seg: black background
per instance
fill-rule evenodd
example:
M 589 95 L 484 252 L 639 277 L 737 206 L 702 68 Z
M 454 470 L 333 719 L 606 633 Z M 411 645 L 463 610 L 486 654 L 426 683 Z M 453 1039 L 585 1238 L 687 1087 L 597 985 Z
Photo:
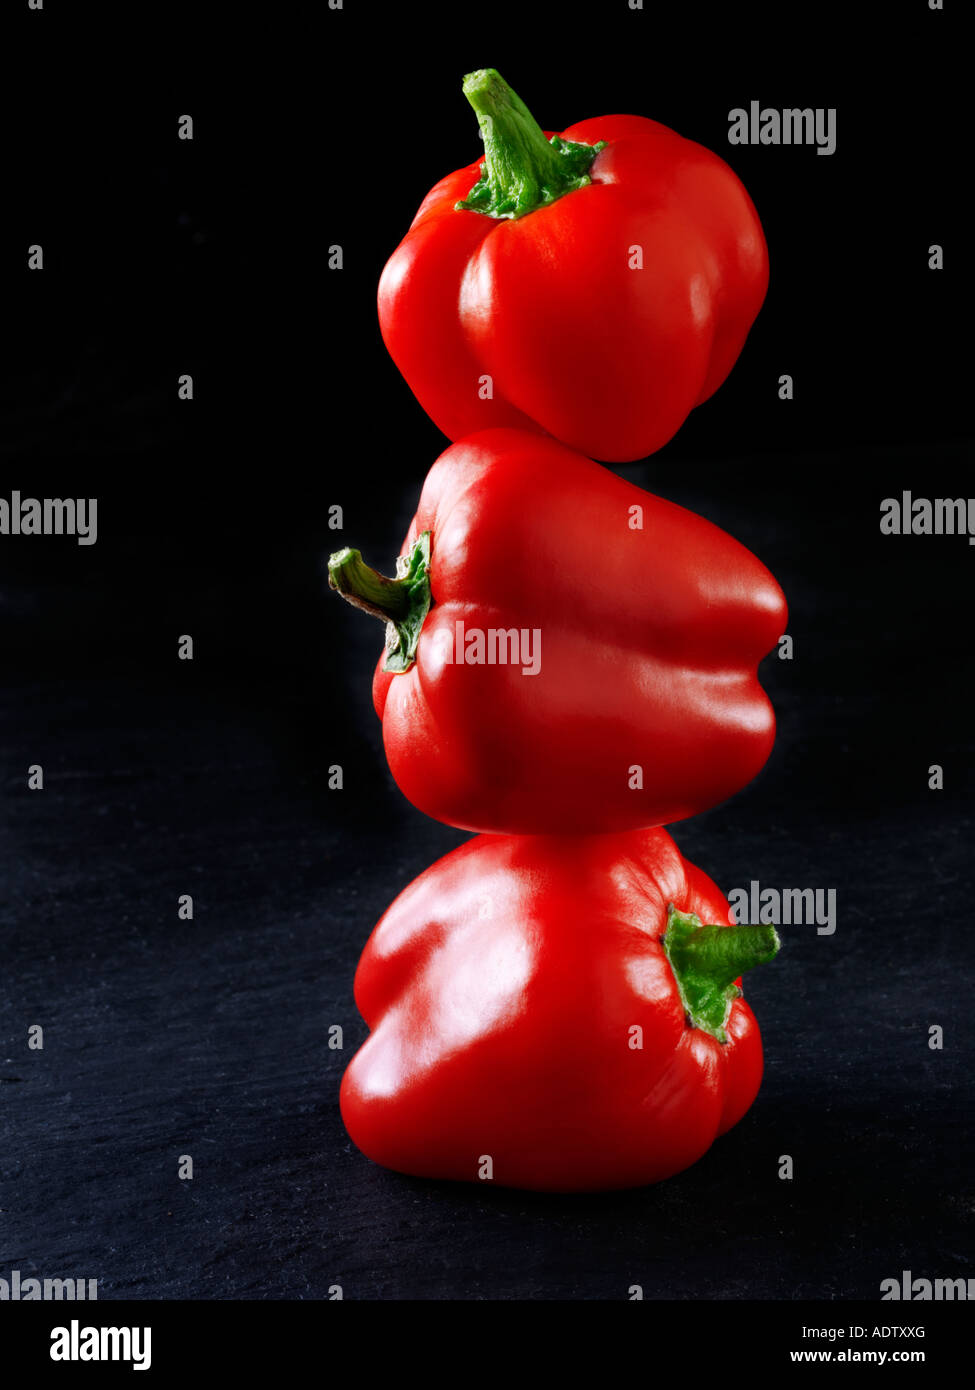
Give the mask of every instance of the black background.
M 973 551 L 962 537 L 881 537 L 878 505 L 886 496 L 970 494 L 967 286 L 962 284 L 960 15 L 916 4 L 689 7 L 602 5 L 387 6 L 347 0 L 344 11 L 224 12 L 221 6 L 71 7 L 9 17 L 2 274 L 5 325 L 0 391 L 1 494 L 98 496 L 99 539 L 0 537 L 3 692 L 3 960 L 0 984 L 0 1275 L 98 1278 L 103 1298 L 321 1298 L 338 1282 L 349 1299 L 619 1299 L 637 1282 L 648 1298 L 875 1298 L 883 1277 L 971 1275 L 970 1076 L 971 651 Z M 766 1048 L 766 1082 L 749 1116 L 695 1167 L 659 1187 L 614 1196 L 550 1197 L 413 1180 L 376 1168 L 349 1144 L 336 1103 L 341 1070 L 365 1032 L 351 999 L 355 961 L 373 924 L 401 887 L 465 836 L 415 813 L 390 781 L 368 690 L 382 631 L 325 591 L 323 559 L 345 542 L 389 572 L 429 465 L 445 445 L 385 355 L 374 314 L 377 278 L 428 186 L 478 153 L 474 119 L 459 89 L 464 71 L 495 64 L 549 129 L 610 110 L 651 115 L 720 152 L 743 178 L 763 218 L 773 266 L 769 297 L 732 377 L 659 454 L 619 472 L 719 523 L 763 558 L 787 593 L 796 659 L 763 667 L 781 728 L 769 767 L 732 802 L 675 829 L 680 848 L 727 890 L 747 883 L 837 889 L 836 935 L 788 929 L 781 958 L 748 984 Z M 836 106 L 838 149 L 728 147 L 727 111 L 755 99 L 768 106 Z M 175 138 L 180 114 L 195 116 L 193 143 Z M 40 242 L 46 269 L 26 270 L 27 246 Z M 182 372 L 194 374 L 196 400 L 177 401 Z M 40 762 L 46 789 L 26 790 L 27 766 Z M 346 1053 L 327 1050 L 332 1023 L 345 1028 Z M 177 897 L 194 895 L 195 920 L 177 920 Z M 330 243 L 344 246 L 345 269 L 325 269 Z M 175 658 L 181 633 L 195 639 L 193 663 Z M 327 531 L 330 504 L 344 507 L 345 531 Z M 945 790 L 928 790 L 930 764 L 945 765 Z M 795 401 L 777 399 L 781 373 L 795 377 Z M 926 266 L 933 242 L 945 245 L 945 271 Z M 179 1155 L 194 1156 L 194 1181 L 177 1180 Z M 345 789 L 328 790 L 330 764 L 344 765 Z M 33 1023 L 46 1030 L 42 1053 L 25 1045 Z M 928 1050 L 930 1025 L 944 1027 L 944 1051 Z M 796 1178 L 778 1180 L 778 1156 L 789 1153 Z

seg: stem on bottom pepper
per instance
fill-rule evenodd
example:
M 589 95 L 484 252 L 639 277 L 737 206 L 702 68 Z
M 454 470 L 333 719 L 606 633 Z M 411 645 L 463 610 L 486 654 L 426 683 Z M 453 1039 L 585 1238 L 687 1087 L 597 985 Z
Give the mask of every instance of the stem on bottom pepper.
M 430 552 L 430 531 L 420 534 L 408 555 L 400 556 L 397 562 L 397 578 L 388 578 L 366 564 L 358 550 L 347 547 L 331 555 L 328 564 L 329 586 L 355 606 L 387 623 L 385 671 L 403 673 L 412 666 L 422 625 L 432 604 L 432 597 L 429 576 Z
M 771 924 L 723 926 L 702 924 L 697 914 L 680 912 L 671 904 L 668 909 L 668 920 L 663 942 L 665 953 L 672 968 L 686 1013 L 692 1025 L 709 1033 L 722 1043 L 728 1041 L 725 1029 L 734 999 L 742 993 L 735 982 L 742 973 L 775 957 L 782 943 Z
M 589 145 L 555 136 L 549 141 L 523 102 L 494 69 L 485 69 L 466 75 L 462 90 L 476 112 L 486 151 L 479 179 L 466 198 L 455 205 L 457 210 L 472 210 L 497 218 L 519 218 L 591 182 L 588 170 L 605 142 Z

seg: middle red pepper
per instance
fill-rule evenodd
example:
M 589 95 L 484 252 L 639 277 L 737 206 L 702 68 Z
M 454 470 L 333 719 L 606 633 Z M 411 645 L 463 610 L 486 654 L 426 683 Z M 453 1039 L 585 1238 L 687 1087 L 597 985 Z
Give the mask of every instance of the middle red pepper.
M 558 443 L 526 432 L 498 428 L 469 437 L 446 450 L 429 474 L 393 581 L 367 567 L 356 550 L 339 551 L 330 561 L 330 584 L 358 606 L 390 620 L 386 652 L 375 673 L 374 698 L 391 771 L 401 790 L 425 814 L 463 829 L 527 834 L 600 833 L 670 823 L 703 811 L 737 792 L 760 771 L 774 743 L 775 715 L 757 679 L 757 664 L 786 629 L 786 600 L 772 575 L 747 549 L 705 519 L 640 489 Z

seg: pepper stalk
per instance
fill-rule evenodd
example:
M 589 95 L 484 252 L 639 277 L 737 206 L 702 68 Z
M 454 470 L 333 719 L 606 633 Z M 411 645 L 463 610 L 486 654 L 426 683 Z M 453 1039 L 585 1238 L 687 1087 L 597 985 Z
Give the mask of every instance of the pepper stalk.
M 662 940 L 665 953 L 673 971 L 687 1016 L 692 1026 L 702 1029 L 722 1043 L 727 1042 L 726 1027 L 733 1003 L 742 993 L 736 982 L 742 973 L 774 958 L 782 943 L 771 924 L 704 925 L 696 914 L 679 912 L 672 903 L 668 909 L 667 927 Z
M 433 602 L 429 577 L 430 555 L 430 531 L 420 535 L 408 554 L 398 557 L 396 578 L 386 577 L 365 563 L 358 549 L 347 547 L 331 555 L 328 564 L 328 585 L 355 606 L 387 623 L 384 670 L 400 674 L 410 669 L 415 660 L 418 641 L 422 625 Z
M 495 69 L 483 69 L 466 75 L 462 90 L 476 113 L 486 152 L 480 178 L 466 198 L 455 205 L 456 210 L 471 210 L 496 218 L 518 219 L 592 182 L 589 169 L 605 141 L 592 145 L 566 140 L 557 135 L 548 140 L 526 106 Z

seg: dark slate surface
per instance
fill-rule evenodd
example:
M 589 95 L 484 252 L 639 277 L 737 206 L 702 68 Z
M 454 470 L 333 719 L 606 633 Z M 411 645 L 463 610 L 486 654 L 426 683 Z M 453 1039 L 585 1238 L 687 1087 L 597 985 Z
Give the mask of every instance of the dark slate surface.
M 10 275 L 0 394 L 5 489 L 100 498 L 100 541 L 86 550 L 63 538 L 1 540 L 3 969 L 0 973 L 0 1274 L 97 1277 L 103 1298 L 319 1298 L 340 1282 L 347 1298 L 620 1298 L 637 1282 L 651 1298 L 872 1298 L 889 1275 L 971 1275 L 971 1139 L 972 551 L 962 539 L 880 537 L 877 505 L 887 495 L 965 496 L 971 489 L 962 359 L 951 346 L 958 283 L 925 270 L 925 246 L 955 224 L 943 162 L 931 156 L 953 129 L 943 66 L 918 20 L 892 35 L 910 55 L 919 120 L 888 141 L 877 136 L 877 113 L 899 108 L 901 64 L 840 77 L 822 98 L 814 36 L 806 33 L 787 74 L 743 35 L 654 30 L 654 63 L 618 18 L 582 72 L 571 27 L 528 43 L 505 15 L 491 48 L 457 10 L 412 73 L 415 126 L 437 137 L 391 152 L 387 107 L 354 104 L 371 159 L 344 158 L 326 236 L 347 243 L 348 272 L 329 281 L 301 233 L 318 202 L 308 176 L 324 91 L 347 102 L 368 58 L 376 92 L 396 89 L 400 45 L 377 48 L 363 13 L 349 6 L 343 40 L 296 46 L 271 30 L 243 34 L 274 92 L 254 114 L 251 64 L 197 61 L 75 74 L 75 87 L 51 92 L 43 46 L 20 54 L 32 120 L 18 128 L 6 244 L 16 256 L 40 235 L 51 251 L 44 279 Z M 367 691 L 380 631 L 322 591 L 326 506 L 345 506 L 344 541 L 391 560 L 439 440 L 384 357 L 372 310 L 377 273 L 426 186 L 472 154 L 458 74 L 494 60 L 552 124 L 619 107 L 642 109 L 715 146 L 739 101 L 836 101 L 845 115 L 837 156 L 745 150 L 734 159 L 760 207 L 773 251 L 773 287 L 759 324 L 731 380 L 656 459 L 620 471 L 715 520 L 754 549 L 780 578 L 790 602 L 795 661 L 765 663 L 781 731 L 770 766 L 738 799 L 674 830 L 682 850 L 721 884 L 836 888 L 837 933 L 784 928 L 785 950 L 746 987 L 763 1029 L 768 1073 L 753 1111 L 694 1168 L 655 1189 L 605 1196 L 550 1197 L 413 1180 L 375 1168 L 349 1144 L 336 1105 L 342 1065 L 365 1033 L 351 1000 L 355 963 L 370 928 L 400 888 L 465 836 L 416 814 L 390 784 Z M 193 148 L 173 149 L 172 110 L 201 116 Z M 188 369 L 198 378 L 192 409 L 174 402 L 174 376 Z M 891 221 L 888 194 L 906 172 L 912 192 Z M 796 373 L 796 402 L 776 400 L 780 372 Z M 174 656 L 182 632 L 197 639 L 192 665 Z M 26 790 L 27 766 L 44 765 L 44 792 Z M 927 768 L 945 765 L 945 791 L 927 790 Z M 327 1049 L 332 1023 L 345 1028 L 346 1054 Z M 108 147 L 89 138 L 102 117 L 116 134 Z M 346 789 L 329 791 L 327 768 L 343 763 Z M 177 920 L 178 896 L 194 896 L 195 920 Z M 44 1026 L 44 1051 L 27 1050 L 27 1028 Z M 782 1153 L 795 1159 L 794 1181 L 776 1177 Z M 194 1157 L 193 1181 L 176 1177 L 181 1154 Z M 927 1048 L 930 1025 L 944 1027 L 944 1050 Z

